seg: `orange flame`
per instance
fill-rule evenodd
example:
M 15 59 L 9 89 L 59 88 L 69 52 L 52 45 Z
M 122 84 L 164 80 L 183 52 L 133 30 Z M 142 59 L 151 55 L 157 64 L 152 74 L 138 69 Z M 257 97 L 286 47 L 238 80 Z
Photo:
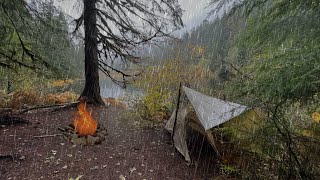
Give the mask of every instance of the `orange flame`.
M 86 102 L 84 101 L 80 101 L 80 103 L 78 106 L 78 111 L 74 118 L 73 122 L 75 129 L 76 133 L 77 133 L 82 136 L 89 135 L 93 135 L 96 133 L 97 127 L 97 121 L 92 118 L 90 113 L 86 110 Z

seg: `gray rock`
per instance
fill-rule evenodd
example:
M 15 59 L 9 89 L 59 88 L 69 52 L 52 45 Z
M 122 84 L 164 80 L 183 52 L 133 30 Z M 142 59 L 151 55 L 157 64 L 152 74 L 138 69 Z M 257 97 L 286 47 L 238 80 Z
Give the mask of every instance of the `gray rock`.
M 108 130 L 101 130 L 100 133 L 104 134 L 106 136 L 108 134 L 107 131 Z
M 96 141 L 96 138 L 90 135 L 89 136 L 88 134 L 87 139 L 86 141 L 88 145 L 94 145 Z
M 86 145 L 87 143 L 86 137 L 79 137 L 77 138 L 71 138 L 71 140 L 70 140 L 73 144 L 82 145 Z

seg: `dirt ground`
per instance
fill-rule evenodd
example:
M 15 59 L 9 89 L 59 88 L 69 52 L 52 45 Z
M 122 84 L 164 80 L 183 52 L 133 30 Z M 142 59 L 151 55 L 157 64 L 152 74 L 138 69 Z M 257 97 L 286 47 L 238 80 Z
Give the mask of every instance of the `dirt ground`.
M 214 179 L 219 175 L 214 156 L 206 153 L 212 151 L 207 147 L 202 149 L 205 153 L 199 153 L 195 151 L 191 154 L 192 160 L 192 164 L 187 164 L 184 159 L 174 148 L 170 140 L 170 134 L 164 130 L 163 126 L 155 127 L 139 127 L 127 116 L 123 116 L 125 110 L 113 107 L 107 108 L 94 108 L 93 113 L 93 117 L 101 123 L 105 124 L 108 130 L 108 135 L 105 141 L 98 145 L 90 146 L 84 146 L 74 145 L 66 140 L 62 136 L 44 137 L 34 137 L 36 136 L 62 134 L 58 127 L 72 123 L 72 114 L 76 111 L 74 108 L 52 112 L 45 111 L 25 114 L 21 117 L 31 122 L 29 124 L 0 126 L 0 155 L 10 155 L 19 154 L 13 160 L 11 156 L 5 159 L 0 160 L 0 179 L 26 179 L 30 180 L 43 179 L 64 179 L 75 178 L 81 175 L 83 180 L 126 179 L 135 179 L 139 180 L 148 179 L 154 179 L 158 180 L 167 179 L 177 180 L 192 179 Z

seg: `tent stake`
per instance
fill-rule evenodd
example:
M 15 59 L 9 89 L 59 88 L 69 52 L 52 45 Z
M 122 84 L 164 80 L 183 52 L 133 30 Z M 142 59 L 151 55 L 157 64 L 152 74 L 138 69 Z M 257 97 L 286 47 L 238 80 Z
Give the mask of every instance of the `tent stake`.
M 174 146 L 174 137 L 175 129 L 177 121 L 177 117 L 180 103 L 181 88 L 182 86 L 180 81 L 178 94 L 177 103 L 175 115 L 175 119 L 172 133 L 172 138 L 171 136 L 172 140 Z

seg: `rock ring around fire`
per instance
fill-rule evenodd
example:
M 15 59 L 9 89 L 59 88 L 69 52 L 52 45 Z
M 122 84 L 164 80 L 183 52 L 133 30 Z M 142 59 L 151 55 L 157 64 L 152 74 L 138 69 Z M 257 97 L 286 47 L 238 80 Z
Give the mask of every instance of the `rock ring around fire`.
M 63 137 L 68 141 L 69 141 L 74 144 L 81 145 L 93 145 L 102 143 L 106 138 L 107 134 L 108 136 L 107 130 L 105 127 L 99 124 L 98 125 L 95 135 L 80 136 L 80 135 L 75 132 L 75 129 L 73 124 L 70 124 L 63 127 L 59 127 L 59 131 L 60 129 L 63 133 Z

